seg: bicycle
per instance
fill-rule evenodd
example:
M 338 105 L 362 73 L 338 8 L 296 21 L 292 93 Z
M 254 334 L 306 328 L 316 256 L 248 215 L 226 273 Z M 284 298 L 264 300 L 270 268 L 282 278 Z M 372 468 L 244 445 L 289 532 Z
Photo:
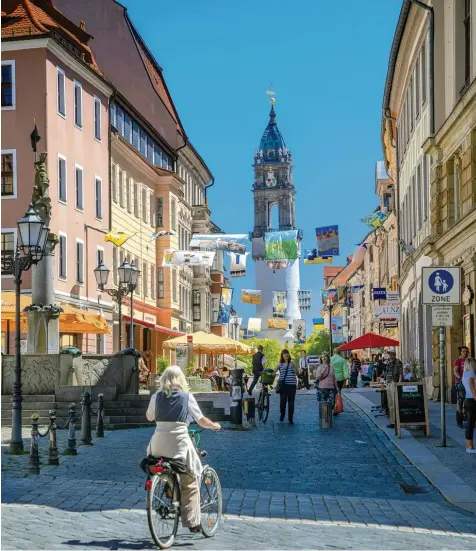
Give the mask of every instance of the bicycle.
M 160 549 L 166 549 L 172 546 L 177 534 L 180 516 L 181 493 L 179 475 L 189 473 L 188 468 L 183 462 L 162 457 L 157 458 L 149 456 L 141 462 L 141 468 L 147 473 L 147 479 L 145 484 L 148 525 L 153 539 Z M 213 537 L 218 529 L 222 513 L 222 492 L 219 477 L 215 470 L 208 465 L 204 465 L 200 484 L 201 532 L 207 538 Z M 204 459 L 207 455 L 206 451 L 199 449 L 200 433 L 204 430 L 189 429 L 189 434 L 200 457 Z
M 270 369 L 266 369 L 261 373 L 260 378 L 261 384 L 262 386 L 259 395 L 257 405 L 258 417 L 261 422 L 266 423 L 269 415 L 270 405 L 270 398 L 269 389 L 272 389 L 272 384 L 274 383 L 275 375 L 274 370 Z

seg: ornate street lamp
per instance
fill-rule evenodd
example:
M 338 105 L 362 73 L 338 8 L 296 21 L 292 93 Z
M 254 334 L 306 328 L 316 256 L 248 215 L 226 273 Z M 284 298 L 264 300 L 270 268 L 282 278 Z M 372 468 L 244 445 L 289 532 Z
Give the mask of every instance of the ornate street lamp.
M 13 273 L 14 277 L 15 291 L 15 356 L 14 379 L 12 389 L 12 434 L 9 449 L 9 454 L 18 454 L 23 451 L 22 428 L 22 408 L 21 355 L 21 330 L 20 325 L 21 321 L 20 298 L 21 292 L 22 274 L 40 261 L 46 253 L 46 246 L 49 230 L 30 204 L 28 209 L 23 218 L 17 221 L 18 233 L 18 239 L 14 254 L 9 256 L 2 256 L 2 271 Z

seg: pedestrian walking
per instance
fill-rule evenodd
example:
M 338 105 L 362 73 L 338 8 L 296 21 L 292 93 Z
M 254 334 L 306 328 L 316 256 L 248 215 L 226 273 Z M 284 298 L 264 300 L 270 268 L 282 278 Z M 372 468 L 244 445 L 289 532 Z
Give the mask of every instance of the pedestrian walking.
M 286 414 L 286 406 L 288 406 L 288 417 L 289 425 L 294 425 L 294 415 L 295 399 L 297 387 L 297 382 L 299 374 L 299 369 L 292 360 L 289 351 L 283 348 L 279 362 L 275 368 L 275 373 L 279 371 L 278 385 L 278 389 L 280 396 L 280 421 L 283 422 Z
M 455 378 L 455 382 L 458 383 L 461 379 L 463 375 L 464 371 L 464 367 L 465 361 L 468 357 L 469 351 L 468 347 L 464 346 L 459 347 L 459 357 L 454 361 L 453 366 Z
M 462 381 L 466 392 L 465 407 L 467 414 L 467 424 L 465 436 L 466 438 L 466 453 L 476 454 L 476 450 L 474 447 L 473 437 L 475 424 L 476 424 L 476 361 L 472 358 L 466 358 L 464 365 L 464 371 L 462 377 Z
M 357 386 L 358 376 L 361 370 L 361 362 L 357 354 L 358 353 L 353 353 L 350 365 L 350 387 L 352 388 L 356 388 Z
M 349 377 L 349 367 L 346 361 L 341 352 L 335 351 L 334 355 L 331 357 L 330 364 L 334 372 L 339 392 L 340 392 L 345 385 Z
M 300 353 L 299 366 L 300 369 L 302 374 L 304 386 L 308 390 L 310 389 L 309 376 L 309 368 L 306 355 L 306 352 L 303 348 Z
M 258 350 L 253 356 L 252 360 L 253 380 L 249 388 L 248 394 L 251 396 L 254 388 L 258 382 L 261 374 L 263 371 L 266 360 L 265 356 L 263 352 L 263 346 L 259 344 Z
M 391 383 L 402 382 L 403 378 L 403 365 L 401 361 L 396 356 L 396 352 L 394 348 L 388 348 L 389 359 L 387 364 L 386 379 L 387 384 Z
M 331 365 L 331 361 L 328 354 L 324 353 L 321 357 L 321 362 L 318 368 L 316 376 L 316 386 L 317 400 L 318 402 L 325 401 L 331 402 L 332 409 L 334 409 L 335 399 L 336 395 L 339 391 L 339 389 L 334 370 Z

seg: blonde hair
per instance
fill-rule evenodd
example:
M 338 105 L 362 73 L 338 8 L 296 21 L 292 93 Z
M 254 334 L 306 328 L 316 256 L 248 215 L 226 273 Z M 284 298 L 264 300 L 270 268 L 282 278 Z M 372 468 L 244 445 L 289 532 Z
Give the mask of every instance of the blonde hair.
M 476 360 L 473 358 L 468 357 L 468 358 L 465 359 L 464 366 L 464 372 L 469 372 L 474 371 L 472 372 L 476 374 Z
M 180 367 L 176 365 L 174 365 L 165 369 L 159 380 L 158 391 L 163 392 L 168 396 L 170 396 L 174 387 L 180 389 L 181 391 L 188 392 L 189 388 L 185 375 Z

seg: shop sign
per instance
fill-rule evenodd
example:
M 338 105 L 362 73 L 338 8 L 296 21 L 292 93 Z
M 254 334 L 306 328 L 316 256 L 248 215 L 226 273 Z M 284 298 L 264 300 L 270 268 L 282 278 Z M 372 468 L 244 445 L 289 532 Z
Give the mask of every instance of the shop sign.
M 387 297 L 386 299 L 388 303 L 397 304 L 401 303 L 400 302 L 400 298 L 399 293 L 398 291 L 387 291 Z
M 156 319 L 154 315 L 144 313 L 144 317 L 143 321 L 147 323 L 155 325 L 156 323 Z
M 400 306 L 388 305 L 383 306 L 374 306 L 374 320 L 380 322 L 394 322 L 400 320 Z
M 387 298 L 387 292 L 386 288 L 373 288 L 373 299 L 376 300 L 386 300 Z

